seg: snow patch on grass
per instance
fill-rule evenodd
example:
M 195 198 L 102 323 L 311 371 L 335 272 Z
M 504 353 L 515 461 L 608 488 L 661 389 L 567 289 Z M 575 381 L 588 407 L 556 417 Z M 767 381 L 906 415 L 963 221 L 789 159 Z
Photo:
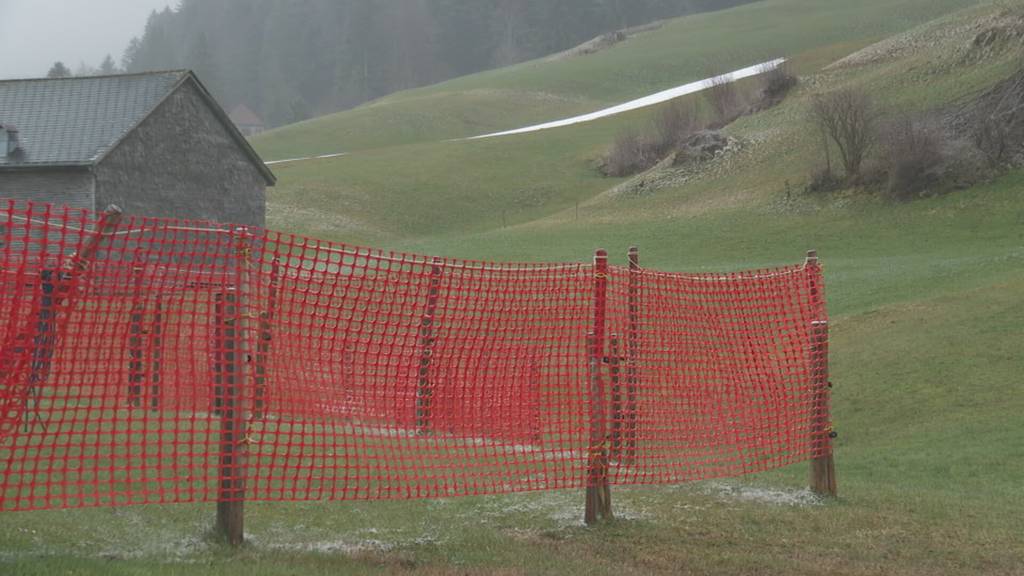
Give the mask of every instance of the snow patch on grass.
M 799 507 L 814 506 L 822 504 L 823 500 L 807 488 L 792 490 L 730 484 L 716 482 L 707 485 L 705 493 L 729 501 L 738 501 L 780 506 L 790 506 Z
M 334 540 L 284 543 L 263 543 L 258 539 L 250 537 L 249 541 L 251 545 L 264 549 L 281 551 L 315 553 L 353 555 L 368 552 L 386 552 L 394 549 L 398 544 L 377 539 L 338 538 Z

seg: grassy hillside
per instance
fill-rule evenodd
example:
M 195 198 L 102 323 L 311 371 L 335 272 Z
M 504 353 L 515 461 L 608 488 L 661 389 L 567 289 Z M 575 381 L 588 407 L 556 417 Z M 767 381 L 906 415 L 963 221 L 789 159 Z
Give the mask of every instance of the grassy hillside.
M 525 224 L 536 227 L 558 224 L 575 216 L 578 203 L 584 221 L 613 219 L 641 221 L 680 211 L 691 214 L 713 209 L 762 203 L 788 183 L 799 188 L 818 161 L 816 140 L 809 137 L 805 118 L 809 95 L 820 88 L 852 84 L 867 87 L 886 105 L 904 107 L 932 106 L 953 102 L 1008 75 L 1017 62 L 1011 53 L 998 54 L 978 62 L 962 63 L 962 51 L 971 45 L 974 36 L 957 23 L 976 21 L 991 10 L 983 7 L 918 29 L 913 38 L 929 38 L 911 44 L 895 58 L 828 72 L 819 72 L 823 66 L 850 53 L 852 45 L 841 51 L 831 43 L 797 57 L 797 67 L 806 77 L 801 89 L 780 108 L 745 119 L 730 128 L 732 134 L 748 143 L 744 151 L 710 177 L 704 173 L 688 179 L 685 187 L 666 185 L 655 191 L 645 190 L 639 199 L 607 192 L 620 182 L 601 177 L 592 166 L 617 134 L 629 126 L 644 124 L 654 112 L 646 110 L 570 128 L 485 141 L 442 142 L 433 141 L 367 150 L 341 158 L 275 166 L 281 182 L 270 194 L 270 220 L 318 235 L 359 242 L 390 243 L 425 237 L 484 232 L 505 226 Z M 394 96 L 404 106 L 411 106 L 416 97 Z M 419 113 L 429 119 L 436 109 L 426 105 Z M 701 16 L 705 18 L 745 13 L 741 10 Z M 300 148 L 282 151 L 287 157 L 301 154 Z M 394 135 L 382 122 L 379 133 Z
M 559 60 L 543 59 L 507 68 L 468 76 L 425 88 L 399 93 L 355 109 L 280 128 L 257 137 L 254 146 L 267 159 L 287 158 L 471 136 L 584 113 L 729 70 L 737 69 L 782 55 L 796 57 L 806 71 L 830 61 L 831 57 L 961 8 L 977 4 L 977 0 L 860 0 L 854 3 L 837 0 L 766 0 L 728 10 L 671 20 L 661 29 L 638 35 L 596 54 Z
M 580 63 L 532 63 L 409 93 L 310 125 L 268 134 L 258 145 L 287 157 L 340 142 L 339 133 L 370 134 L 375 122 L 400 109 L 427 119 L 419 127 L 378 127 L 379 138 L 349 157 L 277 166 L 280 186 L 271 192 L 271 226 L 397 248 L 488 259 L 581 260 L 602 246 L 621 264 L 628 246 L 639 243 L 646 266 L 682 270 L 725 270 L 801 261 L 806 248 L 819 248 L 824 260 L 833 330 L 832 349 L 839 501 L 822 503 L 805 492 L 805 465 L 741 480 L 612 492 L 619 520 L 591 530 L 581 526 L 582 493 L 564 492 L 427 502 L 248 504 L 250 547 L 231 553 L 198 536 L 212 521 L 212 506 L 181 506 L 0 515 L 0 570 L 11 573 L 179 573 L 197 570 L 221 574 L 359 573 L 490 574 L 1023 574 L 1024 444 L 1019 441 L 1024 394 L 1021 326 L 1024 322 L 1024 172 L 1015 171 L 973 188 L 898 205 L 857 189 L 816 197 L 800 192 L 809 172 L 821 163 L 804 115 L 815 91 L 847 85 L 863 86 L 888 108 L 921 109 L 960 103 L 1009 75 L 1019 64 L 1019 51 L 974 51 L 974 36 L 1000 22 L 1001 6 L 971 2 L 808 2 L 768 0 L 759 4 L 677 22 Z M 457 135 L 478 120 L 459 116 L 458 98 L 477 89 L 557 93 L 571 112 L 655 87 L 658 75 L 703 67 L 690 61 L 682 29 L 716 41 L 723 54 L 755 37 L 764 51 L 797 55 L 802 84 L 781 106 L 728 127 L 742 149 L 696 170 L 661 170 L 624 180 L 599 177 L 592 162 L 622 128 L 648 121 L 650 110 L 573 128 L 477 143 L 433 142 L 434 134 Z M 503 110 L 486 130 L 546 117 L 535 101 L 506 98 Z M 648 87 L 631 93 L 620 80 L 627 67 L 652 70 Z M 593 79 L 583 72 L 573 81 L 573 66 L 592 66 Z M 468 113 L 485 116 L 489 105 L 483 100 Z M 843 66 L 824 67 L 856 52 Z

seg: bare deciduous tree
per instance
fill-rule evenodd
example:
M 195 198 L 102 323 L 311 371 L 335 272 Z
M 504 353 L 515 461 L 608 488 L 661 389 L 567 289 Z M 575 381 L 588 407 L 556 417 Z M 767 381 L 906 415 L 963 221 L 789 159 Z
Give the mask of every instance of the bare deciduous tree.
M 876 131 L 878 116 L 869 96 L 863 92 L 851 89 L 844 89 L 815 97 L 812 109 L 812 116 L 825 138 L 825 156 L 830 159 L 829 142 L 836 144 L 848 179 L 856 179 L 860 174 L 864 161 L 877 139 Z

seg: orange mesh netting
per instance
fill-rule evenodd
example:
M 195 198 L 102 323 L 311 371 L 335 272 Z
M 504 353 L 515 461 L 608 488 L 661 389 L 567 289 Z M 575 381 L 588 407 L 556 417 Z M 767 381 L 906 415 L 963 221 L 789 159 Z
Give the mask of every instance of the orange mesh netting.
M 121 216 L 3 201 L 0 215 L 0 511 L 234 499 L 271 500 L 426 498 L 584 487 L 590 484 L 662 484 L 753 473 L 821 456 L 829 452 L 822 277 L 814 260 L 802 266 L 732 274 L 674 274 L 606 264 L 496 264 L 382 252 L 254 228 Z

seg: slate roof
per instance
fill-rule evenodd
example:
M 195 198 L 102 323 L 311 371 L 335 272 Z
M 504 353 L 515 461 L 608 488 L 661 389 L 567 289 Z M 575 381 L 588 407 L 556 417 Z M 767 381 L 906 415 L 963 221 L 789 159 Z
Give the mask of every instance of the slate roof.
M 104 76 L 48 79 L 0 80 L 0 125 L 18 126 L 21 151 L 13 156 L 0 155 L 0 169 L 41 167 L 90 166 L 97 163 L 179 86 L 190 79 L 195 82 L 215 113 L 227 127 L 238 144 L 251 158 L 270 185 L 274 185 L 274 176 L 236 128 L 219 105 L 189 70 L 177 70 Z
M 19 140 L 23 152 L 14 157 L 0 156 L 0 165 L 91 165 L 115 145 L 156 107 L 188 73 L 183 71 L 112 76 L 0 81 L 0 123 L 13 124 L 20 129 Z

